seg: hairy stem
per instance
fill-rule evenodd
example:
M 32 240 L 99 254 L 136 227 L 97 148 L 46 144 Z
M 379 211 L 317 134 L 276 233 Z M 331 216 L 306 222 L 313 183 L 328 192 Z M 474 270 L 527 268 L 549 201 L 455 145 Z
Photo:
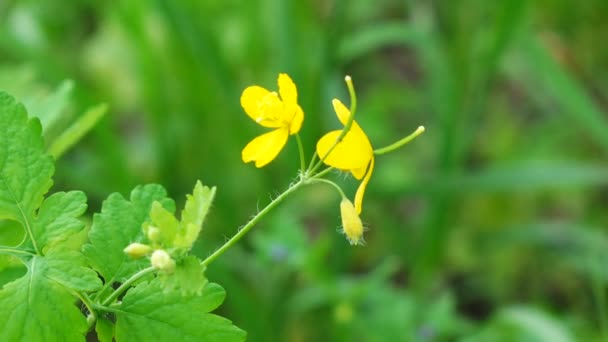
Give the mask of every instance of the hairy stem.
M 302 179 L 288 188 L 288 189 L 273 200 L 257 214 L 241 229 L 229 240 L 212 254 L 202 261 L 200 265 L 206 266 L 208 265 L 234 245 L 256 225 L 265 215 L 273 209 L 292 193 L 305 184 L 303 179 Z

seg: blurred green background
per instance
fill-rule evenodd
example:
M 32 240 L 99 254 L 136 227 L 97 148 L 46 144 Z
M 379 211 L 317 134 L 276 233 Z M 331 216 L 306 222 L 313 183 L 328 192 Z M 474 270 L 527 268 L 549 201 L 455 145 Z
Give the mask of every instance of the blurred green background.
M 102 201 L 112 192 L 128 193 L 136 184 L 154 182 L 166 186 L 171 196 L 182 202 L 197 180 L 219 187 L 216 203 L 195 252 L 206 257 L 297 176 L 297 149 L 293 138 L 275 162 L 260 170 L 239 160 L 242 147 L 263 131 L 243 113 L 239 103 L 240 92 L 251 83 L 275 90 L 278 72 L 288 72 L 297 84 L 305 119 L 301 134 L 309 157 L 320 135 L 339 126 L 330 105 L 335 96 L 349 103 L 343 76 L 352 75 L 359 97 L 358 119 L 375 147 L 383 147 L 425 124 L 428 132 L 403 149 L 378 158 L 366 197 L 363 218 L 369 228 L 366 247 L 351 247 L 337 230 L 340 224 L 337 194 L 331 189 L 317 185 L 297 194 L 255 228 L 245 240 L 208 268 L 208 277 L 226 288 L 228 297 L 220 312 L 248 332 L 250 341 L 608 341 L 607 287 L 608 281 L 608 161 L 608 4 L 606 0 L 403 1 L 163 0 L 141 1 L 47 0 L 0 0 L 0 87 L 24 102 L 33 116 L 51 112 L 62 118 L 45 125 L 45 134 L 51 138 L 97 103 L 108 103 L 109 112 L 86 137 L 58 160 L 54 190 L 82 189 L 89 195 L 90 213 L 99 210 Z M 352 197 L 358 184 L 351 177 L 333 176 Z

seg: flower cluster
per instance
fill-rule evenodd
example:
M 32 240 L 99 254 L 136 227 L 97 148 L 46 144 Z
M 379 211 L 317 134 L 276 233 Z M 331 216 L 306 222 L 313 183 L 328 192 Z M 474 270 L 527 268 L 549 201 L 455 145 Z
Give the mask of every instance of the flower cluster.
M 297 90 L 295 84 L 287 74 L 281 73 L 278 77 L 278 93 L 256 85 L 247 87 L 242 93 L 241 104 L 246 114 L 258 124 L 274 130 L 257 137 L 245 146 L 242 152 L 242 158 L 245 163 L 254 162 L 256 167 L 263 167 L 276 158 L 285 145 L 290 135 L 296 135 L 300 150 L 301 166 L 301 181 L 307 184 L 321 182 L 332 184 L 342 196 L 340 207 L 344 234 L 352 245 L 362 244 L 364 228 L 360 218 L 365 190 L 371 178 L 375 162 L 375 155 L 383 154 L 401 147 L 423 132 L 424 128 L 420 126 L 413 134 L 387 147 L 375 151 L 367 135 L 354 119 L 356 104 L 355 92 L 350 77 L 345 78 L 351 97 L 351 109 L 347 108 L 339 99 L 332 99 L 333 108 L 343 128 L 329 132 L 320 138 L 316 145 L 316 153 L 308 169 L 304 169 L 304 158 L 300 139 L 297 135 L 301 128 L 304 117 L 303 111 L 297 102 Z M 321 177 L 333 168 L 350 173 L 361 182 L 354 197 L 354 205 L 336 184 Z M 329 166 L 325 171 L 315 172 L 322 164 Z M 314 165 L 317 156 L 319 161 Z

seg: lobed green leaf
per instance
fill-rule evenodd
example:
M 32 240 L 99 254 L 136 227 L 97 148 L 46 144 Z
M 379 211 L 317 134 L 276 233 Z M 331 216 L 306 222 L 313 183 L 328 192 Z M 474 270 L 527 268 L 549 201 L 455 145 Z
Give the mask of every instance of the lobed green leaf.
M 26 229 L 31 238 L 31 233 L 35 210 L 41 205 L 44 195 L 52 185 L 52 176 L 54 169 L 52 158 L 44 152 L 44 144 L 41 134 L 42 129 L 38 119 L 28 119 L 27 114 L 24 107 L 7 94 L 0 91 L 0 219 L 10 219 L 20 222 Z M 41 247 L 34 242 L 34 248 L 39 252 Z
M 58 254 L 52 257 L 34 256 L 27 264 L 28 271 L 24 276 L 4 286 L 0 292 L 0 323 L 0 331 L 3 341 L 34 341 L 57 342 L 85 341 L 84 335 L 87 330 L 86 320 L 75 304 L 75 299 L 65 287 L 65 285 L 72 287 L 91 290 L 97 288 L 100 284 L 98 279 L 92 281 L 92 270 L 79 266 L 77 261 L 72 261 L 73 254 L 67 255 Z M 68 274 L 62 274 L 68 267 L 77 267 Z M 59 264 L 62 269 L 54 269 Z
M 223 302 L 225 295 L 224 290 L 217 284 L 209 284 L 205 287 L 200 295 L 183 296 L 175 292 L 163 292 L 157 280 L 141 284 L 129 291 L 116 311 L 116 338 L 117 342 L 130 341 L 180 341 L 184 342 L 215 341 L 228 342 L 245 340 L 246 333 L 234 325 L 228 320 L 219 316 L 209 313 Z

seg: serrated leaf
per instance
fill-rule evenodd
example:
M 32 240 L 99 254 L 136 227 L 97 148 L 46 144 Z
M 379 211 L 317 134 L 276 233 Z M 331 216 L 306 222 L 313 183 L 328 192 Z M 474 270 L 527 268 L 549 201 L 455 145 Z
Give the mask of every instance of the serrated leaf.
M 203 223 L 215 195 L 216 187 L 210 188 L 202 185 L 201 181 L 197 181 L 192 195 L 187 195 L 187 199 L 181 218 L 181 229 L 174 243 L 174 247 L 190 249 L 198 237 Z
M 224 291 L 218 284 L 208 284 L 203 290 L 201 296 L 182 296 L 176 292 L 162 293 L 159 282 L 155 281 L 143 283 L 132 289 L 126 294 L 120 306 L 116 312 L 116 338 L 117 342 L 132 341 L 179 341 L 183 342 L 212 341 L 228 342 L 245 340 L 246 333 L 234 325 L 228 320 L 219 316 L 208 313 L 223 302 L 225 295 Z
M 212 203 L 216 189 L 203 186 L 201 182 L 197 181 L 192 195 L 187 195 L 186 203 L 181 216 L 181 221 L 178 221 L 173 214 L 164 209 L 159 205 L 153 205 L 150 215 L 151 220 L 151 224 L 160 230 L 160 240 L 162 247 L 178 248 L 184 250 L 189 250 L 197 239 L 202 227 L 203 222 Z
M 172 246 L 172 243 L 176 236 L 179 228 L 179 222 L 172 213 L 168 211 L 159 203 L 155 202 L 152 206 L 150 213 L 150 219 L 153 225 L 159 228 L 159 241 L 162 246 Z
M 0 292 L 0 319 L 0 332 L 3 341 L 35 341 L 56 342 L 85 341 L 84 333 L 87 329 L 86 319 L 80 312 L 75 304 L 75 300 L 61 284 L 48 275 L 51 268 L 46 257 L 35 256 L 27 263 L 28 271 L 25 276 L 5 285 Z
M 89 243 L 83 247 L 83 252 L 93 267 L 102 275 L 106 282 L 111 281 L 123 282 L 128 276 L 145 267 L 148 261 L 144 259 L 131 259 L 122 250 L 132 242 L 141 241 L 143 237 L 142 224 L 149 220 L 149 214 L 153 203 L 157 201 L 170 210 L 174 210 L 174 202 L 166 196 L 166 191 L 159 185 L 137 186 L 131 193 L 130 200 L 126 200 L 122 195 L 116 193 L 111 195 L 103 203 L 101 212 L 94 215 L 93 222 L 89 232 Z
M 80 231 L 84 228 L 84 223 L 77 219 L 87 210 L 86 198 L 85 193 L 78 191 L 72 191 L 67 193 L 63 192 L 56 193 L 45 199 L 40 208 L 37 216 L 32 223 L 32 229 L 34 238 L 38 245 L 50 248 L 54 244 L 64 241 Z
M 194 256 L 188 256 L 177 263 L 174 272 L 170 274 L 163 274 L 159 275 L 162 287 L 165 292 L 174 291 L 178 291 L 183 295 L 191 295 L 196 294 L 200 295 L 202 290 L 207 285 L 207 280 L 204 275 L 204 266 L 200 265 L 200 260 Z
M 44 153 L 44 144 L 41 135 L 41 126 L 38 119 L 28 119 L 25 109 L 11 97 L 5 93 L 0 92 L 0 219 L 11 219 L 20 222 L 27 230 L 31 230 L 34 213 L 41 203 L 44 195 L 52 185 L 52 176 L 54 169 L 52 158 Z M 38 252 L 43 246 L 37 246 Z
M 114 323 L 109 320 L 102 317 L 98 317 L 96 324 L 95 330 L 97 334 L 98 340 L 101 342 L 112 342 L 114 335 Z
M 46 255 L 45 260 L 48 266 L 47 277 L 69 288 L 80 291 L 92 292 L 101 288 L 102 284 L 96 272 L 92 269 L 86 266 L 86 260 L 81 253 L 73 251 L 54 251 Z

